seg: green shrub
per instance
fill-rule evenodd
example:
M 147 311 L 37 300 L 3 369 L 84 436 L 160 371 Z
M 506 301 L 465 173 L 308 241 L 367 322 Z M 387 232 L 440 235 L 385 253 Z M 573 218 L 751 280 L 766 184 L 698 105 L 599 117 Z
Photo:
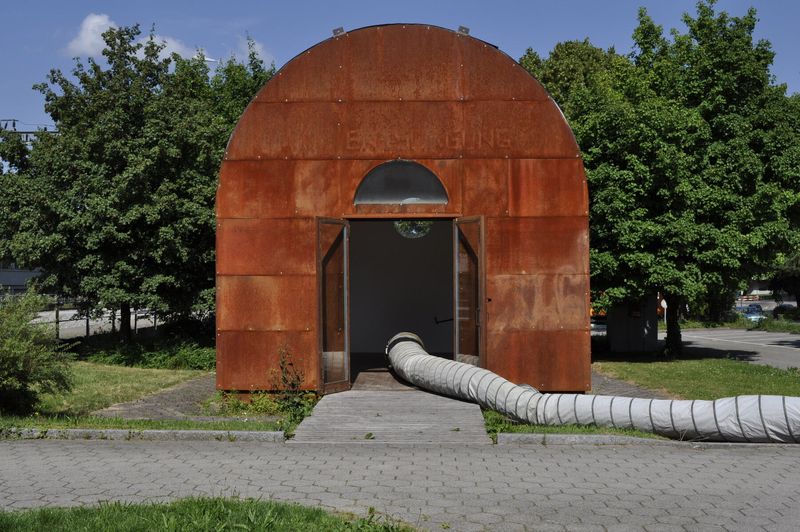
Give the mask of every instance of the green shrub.
M 110 343 L 101 346 L 95 345 L 86 345 L 83 349 L 85 360 L 98 363 L 122 365 L 154 369 L 181 369 L 214 370 L 216 361 L 215 348 L 202 346 L 192 340 L 168 337 L 133 342 L 128 344 Z
M 55 331 L 45 325 L 32 323 L 45 302 L 45 298 L 31 291 L 21 297 L 0 296 L 0 412 L 22 414 L 30 412 L 36 404 L 41 393 L 68 391 L 71 386 L 70 362 L 73 356 L 64 350 L 55 337 Z

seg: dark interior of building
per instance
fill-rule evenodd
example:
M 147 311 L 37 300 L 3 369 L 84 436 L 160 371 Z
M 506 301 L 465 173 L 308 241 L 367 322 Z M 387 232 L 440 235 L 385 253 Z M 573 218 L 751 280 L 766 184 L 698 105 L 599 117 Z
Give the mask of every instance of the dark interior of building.
M 399 331 L 414 331 L 422 337 L 429 352 L 450 358 L 453 353 L 453 220 L 351 220 L 349 273 L 351 354 L 351 381 L 355 381 L 361 372 L 385 372 L 387 364 L 384 350 L 387 340 Z

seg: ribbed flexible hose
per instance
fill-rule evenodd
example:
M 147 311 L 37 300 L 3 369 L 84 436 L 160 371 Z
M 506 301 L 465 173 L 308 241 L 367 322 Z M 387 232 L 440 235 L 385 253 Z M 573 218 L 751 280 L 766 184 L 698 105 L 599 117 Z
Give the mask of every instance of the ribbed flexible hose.
M 683 440 L 800 443 L 800 397 L 753 395 L 724 398 L 713 401 L 701 400 L 662 400 L 576 394 L 556 394 L 542 393 L 529 385 L 517 385 L 490 371 L 467 364 L 429 355 L 417 335 L 405 332 L 394 336 L 389 342 L 386 349 L 392 368 L 406 381 L 433 392 L 477 403 L 521 422 L 548 425 L 583 424 L 619 428 L 630 428 Z

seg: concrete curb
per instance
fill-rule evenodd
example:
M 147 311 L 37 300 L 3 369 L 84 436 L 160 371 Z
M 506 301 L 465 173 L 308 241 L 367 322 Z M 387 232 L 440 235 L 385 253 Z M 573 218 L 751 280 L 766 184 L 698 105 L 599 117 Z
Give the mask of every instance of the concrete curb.
M 283 432 L 275 431 L 235 431 L 213 430 L 166 430 L 92 429 L 47 429 L 25 428 L 13 428 L 0 431 L 0 439 L 103 440 L 140 441 L 202 441 L 259 442 L 282 443 L 286 440 Z
M 526 433 L 497 433 L 497 445 L 630 445 L 659 446 L 679 446 L 700 449 L 708 448 L 733 447 L 750 448 L 763 446 L 770 447 L 786 447 L 797 448 L 798 444 L 786 443 L 758 443 L 736 442 L 715 442 L 685 441 L 613 435 L 597 435 Z

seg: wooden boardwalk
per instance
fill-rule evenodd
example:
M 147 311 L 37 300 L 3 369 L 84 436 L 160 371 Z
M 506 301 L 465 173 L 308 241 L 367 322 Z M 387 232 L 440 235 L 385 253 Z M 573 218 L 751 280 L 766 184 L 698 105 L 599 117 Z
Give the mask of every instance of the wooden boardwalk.
M 299 425 L 290 443 L 407 443 L 492 444 L 486 432 L 480 408 L 476 405 L 417 390 L 395 391 L 352 390 L 325 396 L 316 406 L 313 413 Z

